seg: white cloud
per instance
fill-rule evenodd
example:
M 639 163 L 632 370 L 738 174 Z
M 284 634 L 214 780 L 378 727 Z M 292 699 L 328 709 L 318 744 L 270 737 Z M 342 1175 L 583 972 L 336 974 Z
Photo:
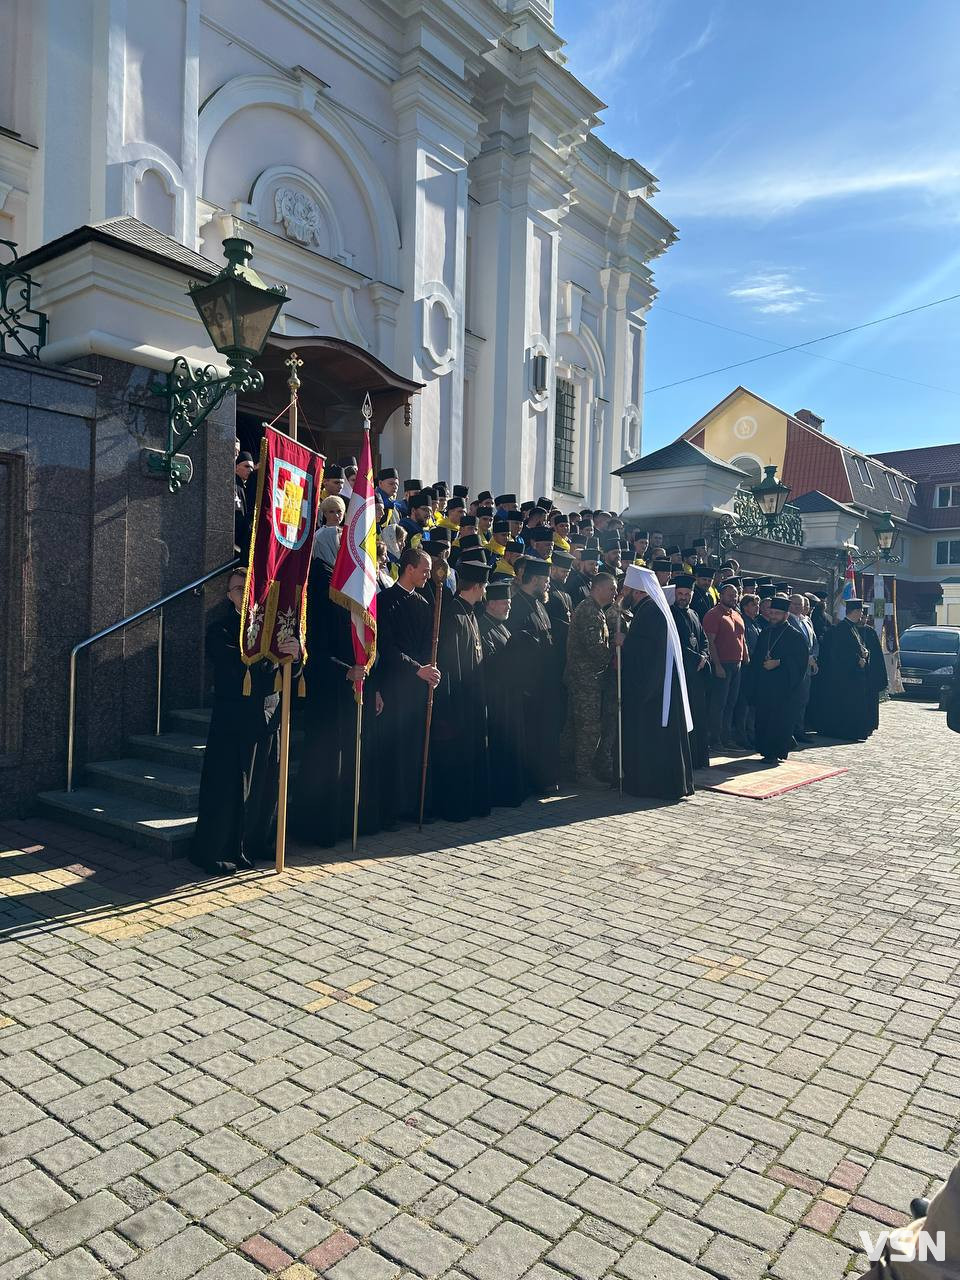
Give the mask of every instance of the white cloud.
M 591 89 L 602 96 L 606 88 L 635 56 L 646 51 L 659 24 L 661 16 L 659 0 L 614 0 L 596 10 L 586 31 L 567 47 L 574 73 Z
M 911 190 L 932 198 L 960 198 L 960 154 L 914 165 L 859 168 L 854 164 L 827 168 L 805 167 L 800 163 L 785 170 L 781 167 L 774 170 L 759 160 L 748 173 L 710 173 L 687 185 L 665 183 L 661 201 L 670 216 L 747 217 L 772 217 L 792 212 L 802 206 L 816 202 Z
M 818 300 L 813 293 L 801 285 L 794 283 L 786 271 L 756 273 L 728 291 L 728 296 L 749 305 L 756 311 L 763 314 L 791 314 Z

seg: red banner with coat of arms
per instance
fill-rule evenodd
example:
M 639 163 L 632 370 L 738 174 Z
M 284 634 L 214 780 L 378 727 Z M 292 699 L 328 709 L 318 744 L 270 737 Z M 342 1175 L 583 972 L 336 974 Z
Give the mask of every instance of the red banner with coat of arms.
M 325 458 L 268 426 L 261 443 L 256 503 L 241 619 L 241 657 L 248 666 L 264 658 L 280 663 L 279 644 L 292 638 L 298 638 L 306 658 L 305 640 L 306 594 Z

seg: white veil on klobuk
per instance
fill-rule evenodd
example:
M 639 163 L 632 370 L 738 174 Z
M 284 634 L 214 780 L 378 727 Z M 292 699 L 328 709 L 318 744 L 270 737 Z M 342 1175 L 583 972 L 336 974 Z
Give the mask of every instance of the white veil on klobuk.
M 662 706 L 662 728 L 668 724 L 672 687 L 672 673 L 676 670 L 681 694 L 687 731 L 692 731 L 693 723 L 685 677 L 683 658 L 679 637 L 666 592 L 673 592 L 673 587 L 663 588 L 652 570 L 636 565 L 629 565 L 626 572 L 625 586 L 642 591 L 651 599 L 664 617 L 667 630 L 667 641 Z

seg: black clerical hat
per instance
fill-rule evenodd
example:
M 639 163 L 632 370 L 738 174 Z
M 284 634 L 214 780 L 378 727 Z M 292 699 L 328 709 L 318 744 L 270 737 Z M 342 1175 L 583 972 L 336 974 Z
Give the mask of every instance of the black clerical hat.
M 341 459 L 339 465 L 345 470 L 349 468 L 357 469 L 358 465 L 356 458 L 351 456 L 344 459 Z
M 495 497 L 495 502 L 496 506 L 505 509 L 515 506 L 517 498 L 515 494 L 509 493 Z
M 445 527 L 434 527 L 429 532 L 428 538 L 421 543 L 432 555 L 434 550 L 449 550 L 451 541 L 450 530 Z
M 482 548 L 482 542 L 478 534 L 466 534 L 459 537 L 459 545 L 461 552 L 472 550 L 478 548 Z
M 551 518 L 555 527 L 561 524 L 565 524 L 569 526 L 570 522 L 568 515 L 560 511 L 555 511 Z
M 533 509 L 537 504 L 532 500 L 528 500 L 520 503 L 520 509 L 523 513 Z
M 525 558 L 521 561 L 522 571 L 526 576 L 539 576 L 548 577 L 550 565 L 548 561 L 534 558 Z
M 380 471 L 377 478 L 378 479 L 378 483 L 384 480 L 399 479 L 399 473 L 397 468 L 389 467 Z
M 561 549 L 557 548 L 552 553 L 552 562 L 555 566 L 565 568 L 571 568 L 574 562 L 574 557 Z
M 254 459 L 252 453 L 245 451 L 241 451 L 237 456 L 236 461 L 236 465 L 246 462 L 254 463 Z
M 862 609 L 864 605 L 864 601 L 859 598 L 852 597 L 845 600 L 844 603 L 845 611 L 849 613 L 850 612 L 857 609 Z
M 672 570 L 673 566 L 667 558 L 659 558 L 654 560 L 651 566 L 654 572 L 668 572 Z
M 456 510 L 465 510 L 465 499 L 456 495 L 448 500 L 446 510 L 449 518 Z
M 666 554 L 669 556 L 682 554 L 681 547 L 676 543 L 665 548 Z
M 337 464 L 329 464 L 325 467 L 324 474 L 324 479 L 343 479 L 343 469 Z
M 448 487 L 446 481 L 435 481 L 432 487 L 437 496 L 446 498 L 448 495 Z
M 504 518 L 494 518 L 491 528 L 494 533 L 509 533 L 509 521 Z
M 707 544 L 706 538 L 698 538 L 693 540 L 693 545 L 692 543 L 694 549 L 701 548 L 705 548 Z
M 545 496 L 540 496 L 536 502 L 536 506 L 542 508 L 545 512 L 549 512 L 552 508 L 553 504 L 550 498 Z
M 720 585 L 720 591 L 727 587 L 734 587 L 738 589 L 742 586 L 742 580 L 738 577 L 734 576 L 723 581 Z
M 493 498 L 491 491 L 487 490 L 483 490 L 477 496 L 477 501 L 480 503 L 487 503 L 492 502 Z
M 524 554 L 525 546 L 522 540 L 512 540 L 506 544 L 505 553 Z
M 528 542 L 533 543 L 552 542 L 553 534 L 552 530 L 547 526 L 539 526 L 527 530 L 525 534 L 525 538 Z
M 480 518 L 493 518 L 495 514 L 495 508 L 491 505 L 479 505 L 477 511 L 477 516 Z
M 604 531 L 600 536 L 600 544 L 602 551 L 606 552 L 621 549 L 621 543 L 619 533 L 615 531 Z
M 523 513 L 518 508 L 514 507 L 506 511 L 506 517 L 508 521 L 522 523 L 523 519 Z
M 790 583 L 786 581 L 779 581 L 774 584 L 778 594 L 790 595 L 792 588 Z
M 432 491 L 426 489 L 422 489 L 413 495 L 408 502 L 411 510 L 421 507 L 428 506 L 433 499 Z
M 781 594 L 776 594 L 770 600 L 770 608 L 777 611 L 789 612 L 790 602 L 786 596 Z
M 772 599 L 776 594 L 776 588 L 771 584 L 763 584 L 758 586 L 757 591 L 757 595 L 761 600 L 768 599 Z
M 453 485 L 453 494 L 454 496 L 466 499 L 469 494 L 469 487 L 464 485 Z
M 511 591 L 511 585 L 509 580 L 499 580 L 491 582 L 487 585 L 486 600 L 491 601 L 510 599 Z
M 673 585 L 677 587 L 690 588 L 694 587 L 695 577 L 691 574 L 679 574 L 672 578 Z
M 709 565 L 703 562 L 699 562 L 694 567 L 695 576 L 698 578 L 712 578 L 713 572 Z
M 601 559 L 601 553 L 598 547 L 585 547 L 581 552 L 579 558 L 583 562 L 599 562 Z
M 528 514 L 541 513 L 545 518 L 548 514 L 549 508 L 540 506 L 537 502 L 530 510 Z
M 468 558 L 458 560 L 456 569 L 458 584 L 470 584 L 487 583 L 490 575 L 490 568 L 488 564 L 478 562 Z
M 741 580 L 743 588 L 751 591 L 756 588 L 758 584 L 757 579 L 753 578 L 743 577 Z
M 423 485 L 421 479 L 409 479 L 404 481 L 403 486 L 404 493 L 414 490 L 419 491 L 423 489 Z
M 469 514 L 465 514 L 460 516 L 459 525 L 460 529 L 468 528 L 468 529 L 477 527 L 477 517 Z
M 586 540 L 585 536 L 578 534 L 574 534 L 569 538 L 570 543 L 573 548 L 582 548 L 586 546 Z

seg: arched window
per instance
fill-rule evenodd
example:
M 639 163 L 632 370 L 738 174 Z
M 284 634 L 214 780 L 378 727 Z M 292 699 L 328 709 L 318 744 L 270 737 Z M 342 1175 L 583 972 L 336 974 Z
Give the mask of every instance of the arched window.
M 747 487 L 759 484 L 762 479 L 762 467 L 759 461 L 751 455 L 740 455 L 730 460 L 731 465 L 745 472 L 749 478 L 747 481 L 743 482 Z

